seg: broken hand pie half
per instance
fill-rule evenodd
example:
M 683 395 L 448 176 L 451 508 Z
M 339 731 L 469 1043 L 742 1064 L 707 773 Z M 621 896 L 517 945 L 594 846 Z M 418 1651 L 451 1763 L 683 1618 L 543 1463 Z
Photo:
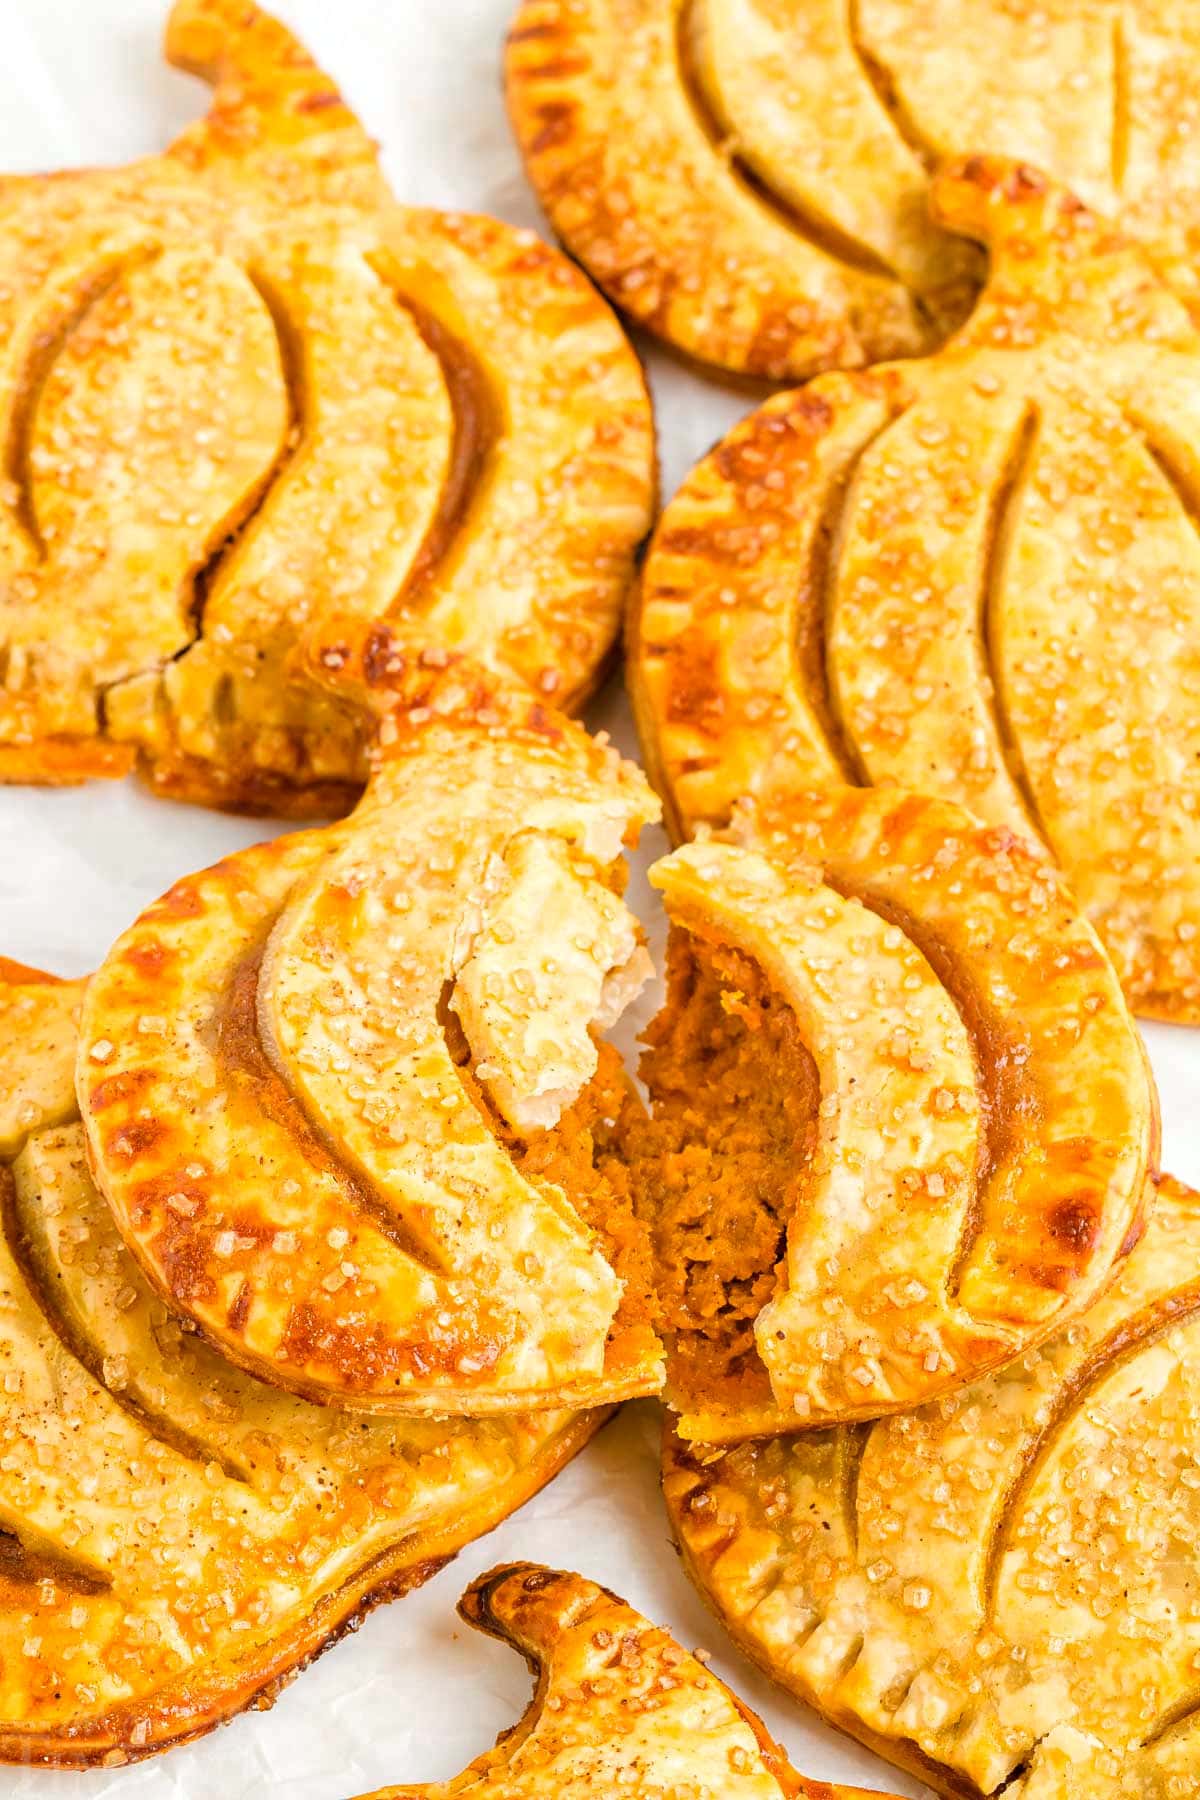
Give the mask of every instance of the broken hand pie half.
M 499 1568 L 475 1581 L 459 1603 L 464 1620 L 522 1652 L 539 1679 L 526 1716 L 464 1772 L 450 1782 L 382 1789 L 370 1800 L 452 1800 L 477 1794 L 492 1800 L 608 1800 L 694 1800 L 853 1800 L 859 1791 L 799 1777 L 759 1720 L 715 1675 L 670 1636 L 606 1589 L 575 1574 L 522 1564 Z
M 659 1388 L 661 1356 L 650 1318 L 648 1251 L 615 1142 L 630 1095 L 617 1053 L 593 1034 L 618 1016 L 651 971 L 639 928 L 623 903 L 621 849 L 658 810 L 641 774 L 517 683 L 437 650 L 419 651 L 378 626 L 317 640 L 312 668 L 381 712 L 380 745 L 366 794 L 350 820 L 325 830 L 281 837 L 180 881 L 126 932 L 89 983 L 76 1079 L 92 1167 L 128 1244 L 160 1292 L 231 1359 L 264 1379 L 316 1398 L 428 1415 L 606 1402 Z
M 1144 1237 L 1121 1266 L 1114 1284 L 1079 1320 L 1010 1367 L 933 1406 L 870 1426 L 742 1446 L 701 1462 L 680 1443 L 667 1444 L 667 1501 L 691 1573 L 744 1649 L 776 1678 L 838 1724 L 957 1800 L 1001 1793 L 1009 1800 L 1179 1800 L 1200 1791 L 1200 1739 L 1196 1701 L 1200 1614 L 1195 1602 L 1195 1548 L 1200 1518 L 1200 1197 L 1164 1178 Z
M 166 32 L 169 59 L 214 83 L 212 111 L 164 153 L 125 168 L 5 180 L 0 187 L 0 406 L 6 478 L 0 501 L 0 780 L 63 781 L 123 772 L 138 757 L 161 789 L 210 803 L 294 813 L 344 812 L 366 775 L 361 715 L 292 673 L 289 657 L 301 633 L 325 616 L 420 616 L 429 637 L 517 673 L 562 707 L 576 706 L 594 685 L 615 639 L 634 550 L 649 526 L 654 483 L 653 425 L 639 364 L 605 305 L 562 255 L 498 221 L 397 207 L 380 175 L 372 143 L 331 82 L 282 26 L 246 0 L 176 0 Z
M 736 796 L 782 782 L 880 782 L 947 797 L 1046 846 L 1106 945 L 1135 1011 L 1179 1021 L 1200 1021 L 1200 456 L 1200 333 L 1137 249 L 1063 191 L 1013 164 L 975 158 L 940 177 L 934 192 L 942 217 L 990 244 L 992 274 L 972 319 L 937 357 L 818 380 L 755 411 L 693 472 L 662 518 L 645 569 L 630 666 L 643 743 L 678 830 L 725 819 Z
M 421 1583 L 459 1547 L 507 1516 L 585 1443 L 604 1415 L 554 1412 L 487 1422 L 368 1420 L 281 1393 L 236 1370 L 174 1316 L 148 1285 L 88 1176 L 79 1121 L 72 1114 L 73 1026 L 84 984 L 55 983 L 8 963 L 0 973 L 0 1760 L 66 1766 L 117 1764 L 189 1739 L 251 1703 L 265 1705 L 292 1674 L 377 1602 Z
M 1200 316 L 1197 252 L 1200 247 L 1200 30 L 1193 9 L 1165 0 L 1053 0 L 1036 8 L 1006 0 L 600 0 L 523 0 L 512 27 L 508 67 L 510 109 L 531 179 L 559 236 L 626 313 L 692 356 L 735 372 L 781 379 L 929 351 L 960 321 L 984 267 L 979 254 L 929 213 L 931 171 L 943 158 L 983 148 L 1045 169 L 1141 240 Z
M 650 1027 L 642 1071 L 653 1118 L 635 1126 L 633 1164 L 652 1233 L 668 1358 L 667 1393 L 685 1438 L 721 1442 L 906 1409 L 1009 1361 L 1094 1301 L 1140 1229 L 1147 1167 L 1157 1143 L 1156 1103 L 1140 1042 L 1107 958 L 1054 872 L 1024 843 L 942 802 L 849 788 L 787 797 L 777 810 L 738 818 L 739 841 L 709 837 L 680 849 L 650 871 L 671 919 L 667 1004 Z

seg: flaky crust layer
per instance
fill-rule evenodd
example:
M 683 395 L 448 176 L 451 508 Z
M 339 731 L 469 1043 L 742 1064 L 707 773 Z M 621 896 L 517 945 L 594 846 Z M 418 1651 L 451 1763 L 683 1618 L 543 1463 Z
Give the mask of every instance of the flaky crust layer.
M 379 710 L 379 747 L 365 798 L 344 824 L 276 839 L 179 882 L 123 935 L 88 986 L 76 1074 L 92 1169 L 128 1243 L 158 1290 L 233 1360 L 262 1378 L 314 1398 L 430 1416 L 607 1402 L 658 1389 L 661 1357 L 643 1295 L 580 1208 L 601 1176 L 586 1117 L 572 1114 L 601 1067 L 594 1031 L 618 1015 L 650 971 L 639 928 L 619 897 L 622 848 L 658 810 L 640 773 L 515 681 L 374 626 L 322 635 L 310 649 L 313 672 Z M 543 1134 L 560 1123 L 573 1163 L 565 1185 L 523 1171 Z
M 779 1680 L 840 1726 L 958 1800 L 998 1792 L 1024 1800 L 1159 1800 L 1190 1792 L 1200 1774 L 1194 1695 L 1197 1624 L 1192 1600 L 1200 1417 L 1195 1342 L 1200 1295 L 1193 1279 L 1200 1231 L 1200 1203 L 1192 1191 L 1163 1178 L 1146 1232 L 1109 1289 L 1081 1318 L 1034 1353 L 950 1399 L 894 1420 L 701 1456 L 672 1439 L 665 1450 L 665 1495 L 690 1573 L 741 1645 Z
M 1142 1230 L 1146 1176 L 1157 1155 L 1157 1105 L 1144 1051 L 1106 956 L 1057 875 L 1023 842 L 945 803 L 879 790 L 839 789 L 784 795 L 738 816 L 735 841 L 706 837 L 677 851 L 650 872 L 676 928 L 750 958 L 792 1013 L 816 1066 L 817 1113 L 810 1141 L 792 1146 L 778 1289 L 755 1320 L 757 1354 L 768 1375 L 742 1402 L 714 1404 L 667 1379 L 683 1437 L 716 1442 L 908 1409 L 1010 1360 L 1092 1304 Z M 700 1067 L 694 1104 L 710 1105 Z M 669 1235 L 656 1240 L 661 1255 L 679 1254 Z M 731 975 L 726 1006 L 744 1005 Z
M 1182 1022 L 1200 1019 L 1200 729 L 1191 696 L 1200 689 L 1200 554 L 1192 517 L 1200 494 L 1200 333 L 1129 240 L 1027 169 L 976 157 L 945 172 L 934 189 L 941 217 L 991 247 L 990 279 L 972 319 L 935 358 L 822 378 L 754 412 L 694 471 L 663 515 L 648 556 L 630 628 L 630 677 L 643 745 L 677 831 L 725 819 L 736 796 L 782 783 L 876 782 L 940 795 L 1046 845 L 1109 949 L 1135 1011 Z
M 1195 171 L 1200 129 L 1200 31 L 1188 8 L 1158 0 L 836 0 L 522 0 L 512 24 L 508 60 L 509 109 L 531 179 L 556 231 L 623 310 L 685 353 L 735 373 L 782 379 L 930 351 L 962 320 L 984 262 L 930 212 L 930 174 L 943 158 L 977 147 L 1044 168 L 1104 213 L 1119 217 L 1196 309 L 1200 190 Z
M 612 648 L 635 549 L 649 528 L 655 481 L 652 421 L 641 368 L 608 310 L 568 261 L 532 236 L 489 219 L 397 207 L 380 175 L 373 144 L 328 79 L 282 26 L 243 0 L 176 0 L 167 29 L 168 57 L 214 84 L 211 110 L 163 155 L 123 168 L 0 183 L 0 408 L 13 448 L 14 485 L 1 515 L 0 780 L 67 781 L 123 773 L 138 759 L 159 789 L 211 804 L 297 814 L 347 809 L 366 775 L 363 720 L 296 676 L 288 658 L 303 630 L 330 614 L 423 618 L 429 637 L 517 673 L 559 706 L 577 707 L 597 683 Z
M 8 964 L 0 969 L 0 1023 L 8 1081 L 5 1096 L 22 1122 L 0 1165 L 0 1441 L 0 1760 L 65 1767 L 120 1764 L 191 1739 L 249 1705 L 264 1706 L 312 1658 L 382 1600 L 405 1593 L 528 1497 L 586 1442 L 604 1415 L 549 1414 L 491 1423 L 369 1422 L 275 1392 L 237 1371 L 182 1326 L 153 1293 L 116 1234 L 111 1215 L 87 1176 L 79 1121 L 64 1116 L 62 1095 L 73 1061 L 56 1024 L 78 1006 L 80 990 Z
M 471 1584 L 458 1607 L 466 1622 L 510 1645 L 524 1656 L 537 1677 L 537 1688 L 524 1717 L 472 1765 L 447 1783 L 381 1789 L 369 1800 L 443 1800 L 480 1793 L 494 1800 L 580 1800 L 621 1795 L 631 1800 L 709 1800 L 868 1800 L 860 1791 L 809 1780 L 797 1774 L 758 1718 L 712 1673 L 659 1628 L 609 1591 L 582 1577 L 527 1564 L 498 1567 Z

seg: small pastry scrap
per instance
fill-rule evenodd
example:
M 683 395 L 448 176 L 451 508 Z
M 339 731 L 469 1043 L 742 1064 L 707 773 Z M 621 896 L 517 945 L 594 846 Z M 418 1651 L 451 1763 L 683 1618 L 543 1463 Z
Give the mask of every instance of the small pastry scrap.
M 368 1420 L 277 1392 L 232 1367 L 166 1309 L 120 1241 L 109 1210 L 88 1177 L 81 1127 L 69 1104 L 74 1056 L 68 1025 L 84 989 L 5 963 L 0 966 L 0 1728 L 0 1761 L 68 1767 L 121 1764 L 192 1738 L 249 1705 L 265 1706 L 296 1671 L 378 1602 L 407 1592 L 531 1495 L 588 1440 L 604 1415 L 555 1412 L 483 1422 Z
M 233 1362 L 296 1393 L 364 1408 L 443 1416 L 605 1403 L 659 1389 L 662 1353 L 652 1324 L 648 1246 L 616 1142 L 632 1096 L 615 1049 L 598 1041 L 651 973 L 639 926 L 622 901 L 622 849 L 659 810 L 639 770 L 540 701 L 526 685 L 379 627 L 332 628 L 310 647 L 311 672 L 380 712 L 379 746 L 364 800 L 343 824 L 278 838 L 180 881 L 121 937 L 87 988 L 76 1077 L 91 1167 L 130 1248 L 159 1292 Z
M 667 1004 L 650 1027 L 642 1070 L 653 1119 L 632 1124 L 631 1161 L 655 1248 L 656 1280 L 668 1353 L 666 1392 L 684 1438 L 715 1444 L 909 1409 L 1014 1359 L 1093 1303 L 1142 1229 L 1147 1170 L 1157 1150 L 1157 1103 L 1141 1043 L 1107 958 L 1058 877 L 1025 843 L 944 803 L 881 790 L 844 789 L 792 795 L 739 819 L 737 836 L 704 837 L 651 869 L 671 921 Z
M 429 637 L 517 673 L 560 707 L 577 707 L 595 685 L 613 645 L 635 549 L 649 528 L 655 481 L 652 420 L 640 365 L 608 309 L 568 261 L 526 233 L 488 219 L 399 207 L 389 194 L 368 135 L 290 32 L 247 0 L 176 0 L 166 29 L 169 60 L 213 83 L 212 111 L 164 153 L 121 169 L 10 179 L 0 184 L 0 400 L 7 449 L 0 507 L 0 780 L 52 782 L 123 773 L 138 758 L 158 789 L 216 805 L 297 814 L 346 811 L 366 776 L 364 723 L 352 709 L 291 675 L 289 656 L 302 633 L 329 615 L 420 617 Z
M 390 1787 L 362 1800 L 449 1800 L 476 1795 L 501 1800 L 733 1800 L 870 1800 L 863 1792 L 800 1777 L 757 1717 L 711 1671 L 660 1628 L 610 1592 L 579 1576 L 525 1563 L 496 1569 L 473 1582 L 460 1602 L 459 1613 L 469 1624 L 511 1645 L 525 1657 L 538 1679 L 535 1693 L 522 1720 L 460 1775 L 442 1784 Z
M 1135 1012 L 1200 1023 L 1200 538 L 1200 332 L 1137 248 L 1062 190 L 1018 165 L 974 157 L 943 174 L 933 190 L 940 217 L 991 246 L 990 279 L 972 319 L 936 358 L 823 378 L 773 399 L 739 425 L 691 475 L 662 518 L 647 561 L 632 635 L 631 680 L 645 751 L 677 831 L 724 821 L 736 797 L 777 783 L 887 783 L 952 799 L 1042 844 L 1059 864 L 1113 959 Z
M 1195 1603 L 1195 1546 L 1200 1523 L 1200 1195 L 1164 1177 L 1145 1231 L 1108 1290 L 1065 1330 L 1002 1372 L 914 1413 L 860 1428 L 775 1439 L 700 1458 L 675 1439 L 666 1445 L 665 1494 L 688 1568 L 704 1595 L 751 1657 L 830 1720 L 955 1800 L 1181 1800 L 1200 1791 L 1200 1732 L 1196 1707 L 1200 1612 Z
M 520 0 L 509 40 L 509 108 L 531 180 L 557 233 L 625 313 L 688 355 L 737 374 L 786 379 L 932 350 L 962 318 L 984 269 L 979 254 L 929 213 L 930 173 L 945 157 L 980 148 L 1043 168 L 1142 242 L 1200 319 L 1200 177 L 1200 27 L 1193 9 L 1163 0 L 854 0 Z

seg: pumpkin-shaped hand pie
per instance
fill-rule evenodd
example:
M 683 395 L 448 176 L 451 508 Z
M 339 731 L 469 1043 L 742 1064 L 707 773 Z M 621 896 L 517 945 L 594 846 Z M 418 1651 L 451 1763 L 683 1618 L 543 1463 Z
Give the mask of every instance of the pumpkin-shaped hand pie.
M 790 379 L 933 348 L 963 315 L 983 267 L 978 254 L 929 215 L 930 169 L 943 157 L 981 148 L 1042 167 L 1143 241 L 1200 317 L 1200 186 L 1195 173 L 1200 107 L 1200 33 L 1192 9 L 1163 0 L 1052 0 L 1034 9 L 1002 0 L 600 0 L 521 0 L 510 37 L 509 105 L 531 178 L 557 232 L 622 309 L 686 353 L 738 373 Z
M 833 1721 L 958 1800 L 1002 1793 L 1007 1800 L 1182 1800 L 1200 1790 L 1195 1674 L 1200 1655 L 1195 1556 L 1200 1502 L 1200 1196 L 1164 1178 L 1145 1233 L 1102 1298 L 1040 1350 L 937 1405 L 873 1425 L 737 1447 L 701 1461 L 676 1441 L 666 1447 L 666 1497 L 692 1575 L 748 1654 Z
M 235 1362 L 296 1392 L 364 1407 L 446 1415 L 598 1402 L 658 1389 L 661 1357 L 650 1319 L 647 1252 L 614 1140 L 630 1098 L 617 1053 L 593 1037 L 636 994 L 651 967 L 637 925 L 620 898 L 621 848 L 658 809 L 639 771 L 537 700 L 524 685 L 438 651 L 415 651 L 378 626 L 318 640 L 311 659 L 335 683 L 371 696 L 383 715 L 380 747 L 365 798 L 345 824 L 271 841 L 179 882 L 126 932 L 88 985 L 76 1079 L 93 1170 L 129 1245 L 159 1290 Z
M 459 1603 L 465 1621 L 520 1650 L 538 1676 L 537 1689 L 524 1718 L 464 1772 L 447 1783 L 381 1789 L 371 1800 L 451 1800 L 476 1794 L 498 1800 L 692 1800 L 870 1800 L 864 1793 L 798 1776 L 760 1721 L 715 1675 L 668 1634 L 609 1591 L 577 1575 L 521 1563 L 497 1569 L 475 1581 Z
M 819 380 L 754 412 L 694 471 L 663 517 L 646 566 L 631 666 L 644 742 L 678 829 L 724 820 L 736 795 L 778 782 L 888 782 L 950 798 L 1047 846 L 1106 944 L 1136 1011 L 1200 1021 L 1200 545 L 1193 516 L 1200 497 L 1200 334 L 1139 252 L 1063 192 L 1023 169 L 976 158 L 942 177 L 934 191 L 943 217 L 991 244 L 992 276 L 972 320 L 936 358 Z
M 654 1239 L 668 1360 L 667 1392 L 684 1437 L 719 1442 L 907 1409 L 1010 1360 L 1091 1303 L 1140 1229 L 1147 1165 L 1156 1141 L 1156 1103 L 1139 1039 L 1108 961 L 1057 877 L 1028 846 L 944 803 L 878 791 L 845 789 L 797 796 L 744 820 L 745 842 L 703 839 L 651 869 L 672 921 L 668 1003 L 651 1027 L 642 1070 L 654 1118 L 633 1128 L 633 1159 Z
M 822 369 L 930 351 L 967 309 L 977 279 L 978 253 L 928 229 L 922 215 L 925 172 L 919 156 L 898 139 L 846 41 L 843 7 L 806 0 L 794 27 L 805 47 L 761 92 L 768 116 L 750 99 L 759 137 L 815 140 L 835 117 L 840 160 L 854 170 L 864 222 L 840 206 L 826 167 L 807 165 L 796 141 L 775 142 L 759 157 L 728 118 L 716 75 L 725 30 L 737 40 L 755 19 L 723 20 L 730 0 L 521 0 L 510 32 L 507 72 L 510 111 L 529 174 L 557 234 L 620 307 L 689 356 L 750 376 L 798 379 Z M 869 190 L 903 192 L 899 222 L 886 218 Z
M 605 305 L 566 260 L 531 236 L 491 220 L 398 208 L 383 181 L 369 137 L 289 32 L 246 0 L 177 0 L 168 22 L 167 55 L 215 83 L 212 111 L 163 154 L 122 169 L 7 180 L 0 187 L 0 405 L 8 447 L 0 535 L 0 780 L 53 780 L 124 771 L 137 755 L 161 788 L 213 803 L 288 811 L 344 811 L 366 774 L 362 723 L 355 711 L 288 675 L 288 656 L 302 631 L 324 616 L 420 615 L 430 637 L 518 673 L 559 705 L 575 706 L 594 685 L 616 634 L 634 549 L 648 528 L 654 483 L 652 422 L 639 364 Z
M 70 1766 L 119 1763 L 193 1737 L 251 1703 L 264 1706 L 293 1672 L 376 1603 L 416 1585 L 530 1495 L 587 1440 L 604 1415 L 559 1413 L 484 1422 L 374 1421 L 279 1393 L 236 1370 L 179 1322 L 148 1286 L 87 1174 L 82 1134 L 69 1106 L 74 1047 L 63 1026 L 79 1003 L 82 983 L 57 984 L 7 963 L 0 971 L 0 1447 L 0 1760 Z

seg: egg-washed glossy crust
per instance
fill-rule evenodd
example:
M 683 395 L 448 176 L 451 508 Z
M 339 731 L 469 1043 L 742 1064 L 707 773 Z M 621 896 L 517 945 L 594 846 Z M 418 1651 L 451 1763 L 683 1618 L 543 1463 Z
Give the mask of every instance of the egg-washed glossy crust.
M 688 355 L 737 374 L 784 379 L 932 350 L 963 317 L 983 270 L 983 259 L 930 215 L 930 172 L 947 156 L 978 148 L 1043 167 L 1098 209 L 1121 218 L 1200 314 L 1196 267 L 1200 236 L 1200 31 L 1189 8 L 1163 0 L 707 0 L 523 0 L 513 21 L 507 58 L 510 111 L 531 180 L 559 236 L 628 315 Z
M 458 1608 L 466 1622 L 510 1645 L 526 1658 L 538 1681 L 526 1715 L 460 1775 L 444 1783 L 386 1788 L 363 1800 L 450 1800 L 477 1794 L 496 1800 L 661 1800 L 870 1800 L 863 1792 L 798 1776 L 759 1719 L 706 1667 L 660 1628 L 609 1591 L 578 1575 L 528 1564 L 500 1566 L 471 1584 Z
M 380 711 L 380 742 L 366 795 L 349 820 L 324 830 L 281 837 L 180 881 L 121 937 L 88 987 L 76 1074 L 92 1168 L 130 1247 L 158 1289 L 231 1359 L 264 1379 L 317 1399 L 431 1415 L 603 1403 L 658 1389 L 661 1370 L 638 1231 L 620 1168 L 606 1185 L 604 1135 L 626 1092 L 592 1030 L 613 1020 L 651 972 L 640 929 L 620 898 L 621 850 L 658 811 L 641 773 L 519 684 L 445 652 L 412 647 L 383 626 L 336 628 L 311 648 L 312 670 Z
M 1200 1785 L 1196 1698 L 1200 1621 L 1194 1599 L 1200 1504 L 1200 1195 L 1164 1177 L 1144 1237 L 1091 1310 L 1035 1352 L 957 1395 L 898 1419 L 740 1447 L 703 1460 L 674 1440 L 666 1445 L 664 1491 L 690 1573 L 741 1646 L 772 1675 L 843 1728 L 957 1800 L 1182 1800 Z
M 62 983 L 7 963 L 0 967 L 0 1019 L 5 1087 L 0 1106 L 22 1122 L 6 1140 L 0 1183 L 0 1760 L 66 1767 L 120 1764 L 191 1739 L 249 1705 L 266 1706 L 301 1667 L 381 1601 L 417 1585 L 532 1494 L 587 1441 L 605 1415 L 554 1413 L 488 1422 L 372 1421 L 279 1393 L 234 1369 L 172 1315 L 144 1280 L 86 1172 L 81 1128 L 62 1103 L 74 1060 L 58 1026 L 79 1004 L 83 983 Z
M 919 302 L 879 259 L 858 253 L 810 209 L 783 203 L 729 152 L 706 93 L 700 7 L 675 0 L 522 0 L 507 42 L 507 88 L 510 112 L 531 181 L 559 238 L 630 318 L 697 360 L 750 377 L 797 380 L 822 369 L 929 351 L 969 304 L 974 259 L 952 245 Z M 814 59 L 807 75 L 825 80 Z
M 630 677 L 644 748 L 677 830 L 724 819 L 737 795 L 784 782 L 884 782 L 943 796 L 1047 845 L 1107 947 L 1136 1012 L 1184 1022 L 1200 1021 L 1200 538 L 1200 332 L 1129 241 L 1027 168 L 975 157 L 946 172 L 934 187 L 941 216 L 992 247 L 991 277 L 972 319 L 936 358 L 819 379 L 753 412 L 695 469 L 662 517 L 647 559 L 631 629 Z
M 787 1007 L 816 1070 L 804 1139 L 772 1146 L 786 1176 L 777 1202 L 781 1235 L 776 1289 L 754 1320 L 755 1361 L 727 1395 L 708 1397 L 690 1359 L 691 1333 L 719 1335 L 723 1315 L 707 1316 L 708 1283 L 679 1292 L 675 1267 L 733 1264 L 743 1251 L 739 1232 L 723 1231 L 715 1194 L 700 1209 L 673 1185 L 690 1152 L 672 1136 L 670 1156 L 652 1139 L 645 1173 L 650 1195 L 666 1197 L 654 1229 L 669 1331 L 672 1294 L 678 1303 L 667 1389 L 685 1437 L 713 1443 L 908 1409 L 1008 1361 L 1091 1305 L 1142 1230 L 1147 1173 L 1157 1159 L 1157 1104 L 1142 1045 L 1106 956 L 1055 872 L 1005 828 L 986 828 L 950 804 L 879 790 L 844 789 L 792 794 L 737 819 L 738 842 L 708 837 L 682 848 L 650 871 L 674 927 L 713 950 L 749 959 L 773 1003 Z M 653 1110 L 693 1108 L 692 1138 L 704 1142 L 704 1116 L 719 1107 L 706 1040 L 697 1067 L 663 1090 L 653 1050 L 643 1069 Z M 746 1015 L 753 1034 L 765 1003 L 733 967 L 723 978 L 722 1007 Z M 792 1077 L 772 1067 L 772 1048 L 762 1051 L 755 1087 Z M 736 1154 L 741 1118 L 716 1125 L 725 1156 Z M 694 1181 L 722 1180 L 721 1151 Z
M 222 806 L 297 814 L 347 810 L 366 773 L 362 723 L 354 710 L 291 678 L 288 655 L 303 630 L 327 615 L 420 616 L 430 638 L 518 673 L 545 698 L 572 709 L 594 688 L 613 645 L 635 550 L 649 528 L 655 481 L 652 418 L 639 364 L 607 307 L 563 255 L 496 220 L 398 207 L 382 179 L 370 138 L 293 36 L 247 0 L 177 0 L 167 25 L 167 56 L 213 83 L 212 111 L 163 154 L 123 168 L 0 182 L 0 413 L 9 450 L 0 527 L 0 781 L 67 781 L 125 772 L 136 759 L 160 790 Z

